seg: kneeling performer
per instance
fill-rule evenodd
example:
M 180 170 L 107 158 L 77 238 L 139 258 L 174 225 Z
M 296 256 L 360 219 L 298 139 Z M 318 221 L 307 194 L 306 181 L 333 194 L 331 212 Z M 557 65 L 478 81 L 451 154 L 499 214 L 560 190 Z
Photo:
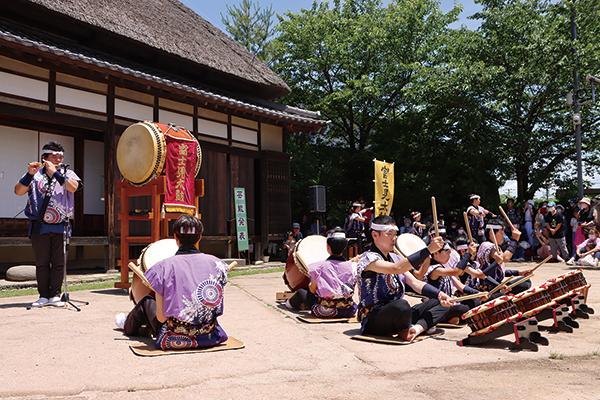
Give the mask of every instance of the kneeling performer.
M 289 300 L 287 305 L 296 310 L 310 309 L 312 314 L 319 318 L 349 318 L 355 315 L 357 307 L 352 298 L 356 282 L 355 267 L 354 262 L 344 260 L 343 254 L 348 242 L 344 232 L 341 228 L 337 227 L 328 233 L 327 240 L 327 250 L 330 255 L 327 260 L 309 265 L 308 270 L 311 279 L 309 290 L 299 289 Z
M 360 288 L 360 300 L 358 317 L 361 322 L 361 330 L 362 334 L 383 335 L 399 334 L 402 339 L 411 341 L 423 332 L 434 326 L 448 315 L 449 309 L 454 303 L 449 296 L 431 285 L 417 279 L 409 272 L 413 267 L 417 267 L 432 254 L 443 248 L 444 244 L 442 237 L 434 237 L 428 247 L 403 259 L 394 253 L 394 245 L 396 240 L 398 229 L 393 218 L 389 216 L 378 216 L 371 222 L 371 233 L 373 244 L 370 250 L 362 254 L 357 266 L 357 272 Z M 431 299 L 412 307 L 404 298 L 405 285 Z
M 143 333 L 142 326 L 147 325 L 156 339 L 155 346 L 163 350 L 172 349 L 186 349 L 210 347 L 224 342 L 229 338 L 217 321 L 217 317 L 223 314 L 223 293 L 227 278 L 227 265 L 219 259 L 211 255 L 200 253 L 196 246 L 202 236 L 203 226 L 200 220 L 193 216 L 181 215 L 174 224 L 174 237 L 179 248 L 176 254 L 159 262 L 146 272 L 145 275 L 155 293 L 140 300 L 126 318 L 123 329 L 126 335 L 137 336 Z

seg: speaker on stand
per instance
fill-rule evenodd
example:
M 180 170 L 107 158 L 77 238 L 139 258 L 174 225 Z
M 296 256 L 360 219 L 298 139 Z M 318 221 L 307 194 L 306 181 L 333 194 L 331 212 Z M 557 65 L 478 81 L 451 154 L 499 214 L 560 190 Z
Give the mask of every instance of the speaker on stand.
M 313 185 L 309 187 L 309 204 L 310 212 L 316 215 L 316 233 L 319 234 L 321 233 L 321 228 L 319 223 L 319 219 L 326 211 L 326 190 L 325 186 L 321 185 Z

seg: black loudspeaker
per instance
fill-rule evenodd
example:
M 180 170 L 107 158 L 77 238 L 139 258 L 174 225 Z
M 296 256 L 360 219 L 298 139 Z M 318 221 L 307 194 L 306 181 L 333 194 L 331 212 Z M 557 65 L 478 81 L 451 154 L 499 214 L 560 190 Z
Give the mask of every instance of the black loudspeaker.
M 311 212 L 317 212 L 322 213 L 326 212 L 326 190 L 325 186 L 319 185 L 309 186 L 309 200 L 310 204 L 309 204 Z

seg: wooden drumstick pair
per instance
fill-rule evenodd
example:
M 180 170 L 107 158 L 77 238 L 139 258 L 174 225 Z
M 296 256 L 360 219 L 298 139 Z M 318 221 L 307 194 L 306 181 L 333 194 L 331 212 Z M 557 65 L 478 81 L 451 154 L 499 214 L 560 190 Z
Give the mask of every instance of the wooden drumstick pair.
M 481 292 L 473 294 L 459 297 L 453 297 L 452 300 L 456 302 L 467 301 L 465 300 L 475 299 L 487 296 L 489 295 L 488 292 Z
M 531 269 L 530 274 L 521 278 L 514 282 L 509 285 L 508 284 L 510 280 L 510 278 L 508 279 L 504 282 L 497 286 L 489 293 L 490 295 L 505 287 L 508 289 L 511 289 L 519 284 L 524 282 L 529 279 L 534 275 L 533 273 L 539 268 L 546 263 L 553 257 L 550 255 L 539 263 L 535 267 Z

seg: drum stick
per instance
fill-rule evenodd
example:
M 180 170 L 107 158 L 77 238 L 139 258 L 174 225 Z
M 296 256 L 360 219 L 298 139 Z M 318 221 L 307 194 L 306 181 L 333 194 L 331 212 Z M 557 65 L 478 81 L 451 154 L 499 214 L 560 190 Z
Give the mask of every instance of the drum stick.
M 228 272 L 229 272 L 235 268 L 238 264 L 238 262 L 236 261 L 234 261 L 228 265 Z
M 535 271 L 547 262 L 552 258 L 552 254 L 545 259 L 543 260 L 533 268 L 530 270 L 530 274 L 507 286 L 508 290 L 515 286 L 525 281 L 531 277 Z
M 438 237 L 439 235 L 439 231 L 437 213 L 436 200 L 434 196 L 432 196 L 431 199 L 432 210 L 434 227 L 435 231 L 435 236 Z
M 453 301 L 459 302 L 477 298 L 484 297 L 488 295 L 488 292 L 479 292 L 481 293 L 470 294 L 472 295 L 467 295 L 459 297 L 452 298 Z
M 506 289 L 511 289 L 521 283 L 533 276 L 533 272 L 539 268 L 544 264 L 549 261 L 552 257 L 551 255 L 549 256 L 543 260 L 533 268 L 531 269 L 531 273 L 528 275 L 523 277 L 507 286 L 510 280 L 510 277 L 507 277 L 505 281 L 500 285 L 495 288 L 489 293 L 490 295 L 494 293 L 505 286 L 508 288 Z
M 499 206 L 499 209 L 502 216 L 506 222 L 509 226 L 512 232 L 513 231 L 516 229 L 512 223 L 503 209 L 502 206 Z
M 509 290 L 518 285 L 524 282 L 534 275 L 532 272 L 530 275 L 524 276 L 516 281 L 515 281 L 506 287 Z
M 471 231 L 468 219 L 468 216 L 466 212 L 463 212 L 464 219 L 466 232 L 467 232 L 468 238 L 469 243 L 473 242 L 472 232 Z
M 500 250 L 499 245 L 498 246 L 496 235 L 492 228 L 491 230 L 492 236 L 496 251 L 497 252 L 501 251 Z
M 508 277 L 504 279 L 502 283 L 501 283 L 490 291 L 488 295 L 490 296 L 506 286 L 510 280 L 510 277 Z
M 138 277 L 143 284 L 147 287 L 153 290 L 154 290 L 151 285 L 150 283 L 143 273 L 139 266 L 138 266 L 132 262 L 129 262 L 128 266 Z

